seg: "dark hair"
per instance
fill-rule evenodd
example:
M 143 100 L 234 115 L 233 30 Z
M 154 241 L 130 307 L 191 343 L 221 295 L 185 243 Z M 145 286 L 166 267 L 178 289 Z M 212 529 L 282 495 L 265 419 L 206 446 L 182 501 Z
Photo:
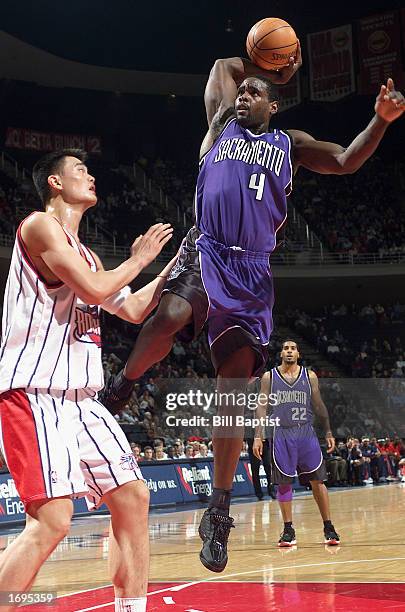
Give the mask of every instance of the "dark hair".
M 287 338 L 283 340 L 281 344 L 281 350 L 283 350 L 284 344 L 287 342 L 292 342 L 296 344 L 298 352 L 299 352 L 299 346 L 295 339 L 289 338 Z
M 37 161 L 33 168 L 33 181 L 39 196 L 45 207 L 51 195 L 51 189 L 48 183 L 48 177 L 61 171 L 66 157 L 77 157 L 81 162 L 85 163 L 87 159 L 87 154 L 84 150 L 71 148 L 73 149 L 64 149 L 52 152 L 44 156 Z
M 265 84 L 267 94 L 269 101 L 277 100 L 278 98 L 278 94 L 277 89 L 270 79 L 269 79 L 264 76 L 260 75 L 256 75 L 253 77 L 259 80 L 263 83 Z
M 144 449 L 144 453 L 146 450 L 150 450 L 154 451 L 153 450 L 151 446 L 145 446 Z

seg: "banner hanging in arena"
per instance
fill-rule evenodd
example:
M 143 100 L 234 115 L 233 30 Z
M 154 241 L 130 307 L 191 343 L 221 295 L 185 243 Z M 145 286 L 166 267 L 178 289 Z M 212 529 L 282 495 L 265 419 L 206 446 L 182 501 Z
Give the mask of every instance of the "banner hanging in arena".
M 301 95 L 300 78 L 297 72 L 294 76 L 287 84 L 280 88 L 279 93 L 279 112 L 282 112 L 300 104 L 301 102 Z
M 372 16 L 359 20 L 359 37 L 358 35 L 360 71 L 359 87 L 362 94 L 377 94 L 382 83 L 386 82 L 388 77 L 392 77 L 397 88 L 403 87 L 403 71 L 400 46 L 400 16 L 398 10 Z
M 101 154 L 101 138 L 94 136 L 71 134 L 65 134 L 49 132 L 43 132 L 27 129 L 9 127 L 6 132 L 5 147 L 37 151 L 52 151 L 65 148 L 81 148 L 92 154 Z
M 352 30 L 351 24 L 347 24 L 339 27 L 310 34 L 307 36 L 309 57 L 310 87 L 310 99 L 316 101 L 335 101 L 355 92 L 355 81 L 353 57 Z

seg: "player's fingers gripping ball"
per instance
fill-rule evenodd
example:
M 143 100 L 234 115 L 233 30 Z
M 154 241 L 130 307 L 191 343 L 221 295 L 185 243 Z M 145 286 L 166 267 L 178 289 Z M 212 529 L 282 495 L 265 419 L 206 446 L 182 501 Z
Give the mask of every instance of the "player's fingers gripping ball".
M 286 21 L 278 18 L 264 18 L 253 26 L 249 32 L 247 37 L 246 46 L 248 55 L 251 61 L 263 69 L 268 70 L 277 70 L 288 65 L 291 57 L 295 57 L 297 53 L 298 41 L 295 31 Z

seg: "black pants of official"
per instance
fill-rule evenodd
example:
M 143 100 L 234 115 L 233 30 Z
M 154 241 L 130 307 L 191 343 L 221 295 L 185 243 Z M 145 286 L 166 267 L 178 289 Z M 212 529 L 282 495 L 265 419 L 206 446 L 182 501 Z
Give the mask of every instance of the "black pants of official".
M 250 464 L 251 462 L 252 477 L 255 493 L 258 498 L 262 498 L 263 494 L 261 486 L 259 473 L 261 461 L 253 454 L 253 439 L 248 439 L 248 449 Z M 267 488 L 269 496 L 274 496 L 274 488 L 271 483 L 271 472 L 270 453 L 270 449 L 268 440 L 263 440 L 263 446 L 262 461 L 267 479 Z

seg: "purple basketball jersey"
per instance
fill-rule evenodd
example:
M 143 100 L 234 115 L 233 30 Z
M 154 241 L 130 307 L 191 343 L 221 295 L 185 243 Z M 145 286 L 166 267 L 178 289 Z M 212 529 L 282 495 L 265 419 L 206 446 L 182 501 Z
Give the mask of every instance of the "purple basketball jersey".
M 273 417 L 279 417 L 279 426 L 274 426 L 272 434 L 272 460 L 277 470 L 281 475 L 281 480 L 276 476 L 276 483 L 285 482 L 282 478 L 293 479 L 296 475 L 305 476 L 309 480 L 313 479 L 320 480 L 326 479 L 326 471 L 322 468 L 323 462 L 321 448 L 312 424 L 313 414 L 311 400 L 311 389 L 307 369 L 301 366 L 300 372 L 295 382 L 291 384 L 284 379 L 277 368 L 272 368 L 272 378 L 271 393 L 277 397 L 272 397 L 273 401 L 277 398 L 277 403 L 273 408 Z
M 286 220 L 287 212 L 287 199 L 292 187 L 291 139 L 285 132 L 275 129 L 269 132 L 256 135 L 240 126 L 234 118 L 227 125 L 211 149 L 201 160 L 195 199 L 197 228 L 206 236 L 226 246 L 270 254 L 276 246 L 276 234 Z
M 312 423 L 313 417 L 311 397 L 311 386 L 309 380 L 307 369 L 302 366 L 295 382 L 291 384 L 284 379 L 277 368 L 271 369 L 271 389 L 273 410 L 272 414 L 273 418 L 279 417 L 279 423 L 281 427 L 292 427 L 301 426 L 308 423 Z M 274 404 L 275 400 L 278 403 Z

